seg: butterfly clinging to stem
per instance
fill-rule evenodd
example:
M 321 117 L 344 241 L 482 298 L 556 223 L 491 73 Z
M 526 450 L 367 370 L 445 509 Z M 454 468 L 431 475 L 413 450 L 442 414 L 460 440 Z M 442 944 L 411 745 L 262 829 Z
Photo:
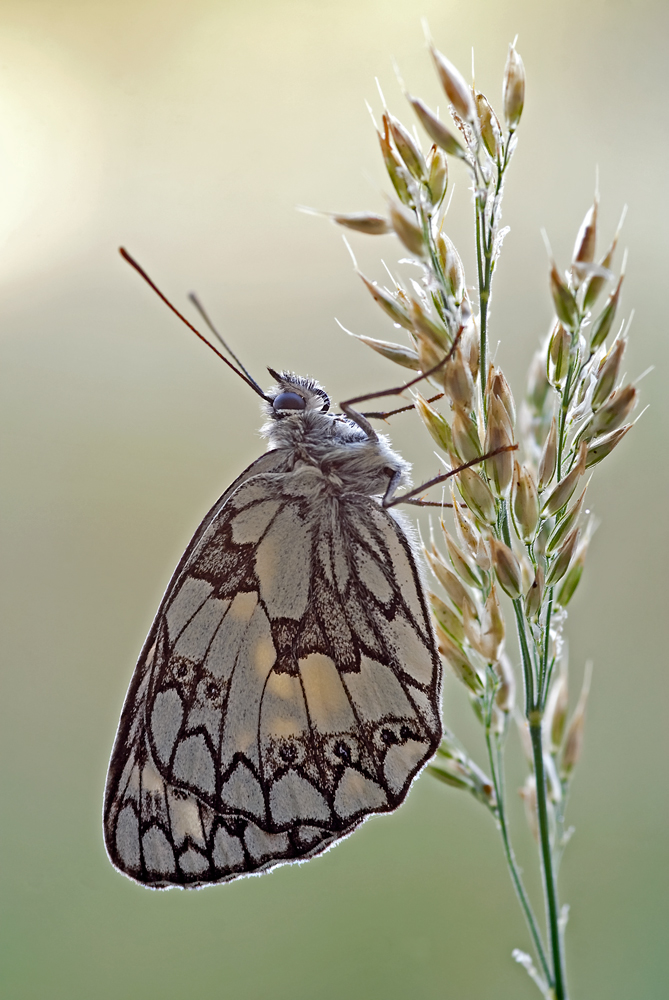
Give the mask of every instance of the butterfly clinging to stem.
M 343 414 L 331 414 L 329 396 L 315 380 L 269 369 L 275 384 L 265 393 L 231 352 L 238 369 L 184 319 L 125 251 L 120 251 L 161 297 L 262 398 L 268 450 L 240 475 L 205 516 L 175 570 L 143 648 L 126 697 L 108 771 L 104 805 L 104 842 L 113 865 L 132 879 L 151 888 L 216 884 L 317 855 L 351 833 L 371 814 L 392 812 L 402 803 L 414 779 L 435 752 L 440 739 L 441 668 L 410 530 L 391 508 L 421 491 L 394 495 L 407 481 L 409 466 L 372 427 L 368 418 L 351 407 L 361 399 L 341 403 Z

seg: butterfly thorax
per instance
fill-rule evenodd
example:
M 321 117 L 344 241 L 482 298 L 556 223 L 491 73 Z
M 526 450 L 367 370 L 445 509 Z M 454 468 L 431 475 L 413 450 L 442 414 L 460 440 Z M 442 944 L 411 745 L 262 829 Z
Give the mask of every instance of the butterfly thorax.
M 343 416 L 327 412 L 330 401 L 321 386 L 316 382 L 283 372 L 280 381 L 267 395 L 278 402 L 287 394 L 298 395 L 306 403 L 303 409 L 277 409 L 270 403 L 263 408 L 269 418 L 261 432 L 268 440 L 268 450 L 286 450 L 286 470 L 310 466 L 324 477 L 324 488 L 336 493 L 362 493 L 369 496 L 385 494 L 390 481 L 394 480 L 394 487 L 408 484 L 410 465 L 391 449 L 388 439 L 381 434 L 372 439 L 355 423 Z

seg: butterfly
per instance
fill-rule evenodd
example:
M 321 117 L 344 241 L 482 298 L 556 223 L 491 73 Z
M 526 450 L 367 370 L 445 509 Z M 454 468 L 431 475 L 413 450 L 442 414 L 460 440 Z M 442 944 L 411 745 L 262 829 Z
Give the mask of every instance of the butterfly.
M 263 401 L 268 449 L 237 478 L 205 516 L 175 570 L 143 648 L 126 697 L 108 771 L 104 804 L 104 838 L 112 865 L 148 888 L 195 887 L 220 883 L 318 855 L 353 832 L 369 815 L 395 811 L 440 742 L 441 668 L 410 527 L 389 507 L 396 489 L 407 482 L 409 466 L 363 416 L 342 404 L 346 413 L 332 414 L 326 392 L 315 380 L 269 369 L 275 384 L 266 392 L 243 370 Z

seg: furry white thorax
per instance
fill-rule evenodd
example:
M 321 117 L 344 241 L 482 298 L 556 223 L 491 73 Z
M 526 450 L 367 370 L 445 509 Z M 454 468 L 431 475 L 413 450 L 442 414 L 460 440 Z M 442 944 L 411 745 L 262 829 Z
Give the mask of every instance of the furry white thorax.
M 329 401 L 321 386 L 313 380 L 283 372 L 278 383 L 266 395 L 273 400 L 282 392 L 296 393 L 306 401 L 305 409 L 276 411 L 269 402 L 262 409 L 268 418 L 260 433 L 268 439 L 268 450 L 285 449 L 290 452 L 290 467 L 311 466 L 322 473 L 336 492 L 354 492 L 372 496 L 385 494 L 391 479 L 398 474 L 394 487 L 410 485 L 410 464 L 392 450 L 386 436 L 379 434 L 372 439 L 356 424 L 345 417 L 327 412 Z

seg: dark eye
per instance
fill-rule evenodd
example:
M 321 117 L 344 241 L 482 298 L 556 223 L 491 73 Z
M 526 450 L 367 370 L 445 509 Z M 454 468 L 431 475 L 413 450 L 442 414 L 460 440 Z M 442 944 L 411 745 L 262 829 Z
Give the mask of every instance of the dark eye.
M 290 392 L 281 392 L 273 401 L 273 408 L 275 411 L 284 410 L 301 410 L 305 409 L 306 405 L 304 398 L 296 393 Z

